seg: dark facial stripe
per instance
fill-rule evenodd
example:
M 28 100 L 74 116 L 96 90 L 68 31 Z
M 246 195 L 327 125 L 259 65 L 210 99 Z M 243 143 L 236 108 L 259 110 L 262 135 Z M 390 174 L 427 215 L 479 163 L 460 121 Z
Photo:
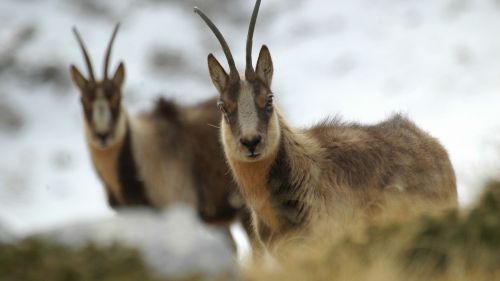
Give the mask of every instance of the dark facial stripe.
M 87 102 L 82 99 L 81 101 L 84 113 L 85 120 L 89 125 L 92 124 L 92 106 L 91 104 L 87 104 Z
M 119 180 L 122 190 L 122 195 L 126 205 L 153 206 L 146 195 L 144 184 L 140 179 L 138 174 L 137 165 L 132 152 L 132 141 L 130 130 L 127 125 L 125 138 L 122 149 L 120 153 L 118 165 L 118 172 Z
M 229 108 L 226 108 L 226 116 L 223 116 L 223 118 L 226 118 L 229 124 L 231 131 L 234 136 L 239 136 L 240 132 L 240 128 L 238 122 L 238 109 L 236 105 L 237 105 L 240 93 L 240 85 L 239 83 L 234 85 L 230 85 L 230 87 L 227 92 L 223 95 L 223 100 L 224 100 L 234 105 L 234 110 L 229 110 Z
M 304 178 L 302 177 L 295 182 L 291 182 L 292 175 L 289 160 L 286 154 L 283 144 L 280 144 L 279 152 L 274 163 L 271 168 L 268 176 L 267 185 L 272 198 L 272 202 L 277 214 L 284 223 L 284 230 L 298 227 L 304 223 L 307 219 L 309 211 L 309 208 L 300 193 L 303 184 Z
M 269 123 L 271 117 L 274 110 L 274 107 L 266 108 L 265 105 L 262 109 L 256 102 L 256 106 L 258 117 L 258 128 L 259 132 L 267 132 L 267 130 Z M 268 91 L 264 92 L 266 93 L 261 93 L 261 88 L 262 86 L 256 83 L 254 83 L 255 85 L 254 86 L 255 92 L 261 94 L 259 95 L 265 94 L 266 96 L 270 93 L 272 92 Z

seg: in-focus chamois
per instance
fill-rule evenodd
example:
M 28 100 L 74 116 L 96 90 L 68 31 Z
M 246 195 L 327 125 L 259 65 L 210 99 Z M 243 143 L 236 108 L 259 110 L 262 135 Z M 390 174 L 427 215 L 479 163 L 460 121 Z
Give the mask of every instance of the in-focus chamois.
M 297 233 L 306 232 L 321 219 L 330 219 L 341 206 L 353 206 L 354 210 L 363 210 L 368 213 L 374 207 L 370 204 L 378 194 L 387 193 L 414 195 L 437 204 L 456 205 L 457 199 L 455 175 L 446 151 L 437 140 L 418 128 L 408 119 L 400 115 L 396 115 L 381 123 L 368 126 L 352 123 L 345 123 L 335 119 L 328 119 L 311 128 L 297 129 L 290 126 L 273 103 L 274 94 L 271 89 L 273 74 L 273 65 L 270 53 L 266 46 L 261 47 L 255 70 L 252 65 L 252 38 L 260 1 L 256 0 L 247 36 L 245 76 L 240 78 L 230 50 L 222 34 L 205 14 L 196 7 L 195 10 L 218 38 L 227 59 L 230 71 L 228 75 L 212 53 L 208 57 L 208 66 L 211 79 L 220 95 L 218 107 L 222 113 L 221 128 L 221 137 L 226 157 L 236 181 L 253 212 L 255 228 L 262 241 L 267 244 Z
M 125 76 L 125 65 L 121 61 L 111 79 L 108 75 L 108 68 L 113 42 L 119 26 L 116 25 L 106 51 L 104 67 L 104 79 L 96 80 L 90 59 L 83 42 L 75 27 L 73 30 L 82 51 L 89 74 L 88 80 L 73 64 L 70 70 L 74 82 L 80 90 L 85 122 L 85 135 L 95 169 L 105 185 L 109 203 L 113 208 L 125 206 L 145 206 L 162 209 L 172 203 L 185 203 L 193 207 L 205 222 L 227 225 L 231 221 L 241 212 L 241 206 L 230 200 L 239 193 L 225 162 L 221 144 L 218 140 L 219 131 L 209 125 L 219 122 L 220 114 L 215 107 L 216 99 L 211 99 L 194 106 L 185 107 L 160 98 L 151 112 L 137 116 L 129 115 L 122 102 L 122 88 Z

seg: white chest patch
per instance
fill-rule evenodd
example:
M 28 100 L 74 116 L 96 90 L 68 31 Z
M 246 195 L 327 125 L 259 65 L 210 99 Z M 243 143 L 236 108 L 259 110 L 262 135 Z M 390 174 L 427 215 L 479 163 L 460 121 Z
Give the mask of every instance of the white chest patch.
M 240 128 L 242 135 L 253 134 L 257 132 L 258 121 L 258 117 L 254 101 L 253 96 L 250 90 L 246 87 L 242 87 L 242 91 L 240 91 L 240 95 L 238 101 L 238 116 Z
M 92 119 L 95 130 L 100 133 L 105 133 L 109 131 L 111 124 L 111 112 L 108 101 L 104 98 L 103 97 L 99 97 L 94 101 L 93 106 L 93 110 Z

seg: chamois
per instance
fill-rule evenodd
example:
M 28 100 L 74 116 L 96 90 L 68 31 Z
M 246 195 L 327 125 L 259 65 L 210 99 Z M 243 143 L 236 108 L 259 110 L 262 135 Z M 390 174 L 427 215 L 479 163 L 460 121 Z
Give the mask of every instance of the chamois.
M 309 232 L 320 220 L 331 219 L 340 206 L 351 206 L 355 210 L 362 210 L 368 214 L 372 208 L 369 203 L 379 194 L 393 194 L 397 197 L 413 195 L 437 205 L 455 206 L 457 202 L 456 183 L 454 172 L 446 151 L 437 140 L 420 129 L 409 120 L 398 114 L 381 123 L 369 126 L 342 122 L 336 119 L 328 119 L 311 128 L 299 129 L 291 127 L 273 103 L 274 94 L 271 89 L 273 65 L 269 50 L 264 44 L 260 51 L 255 70 L 252 65 L 252 37 L 261 0 L 257 0 L 252 15 L 247 36 L 245 76 L 240 77 L 230 50 L 223 36 L 214 24 L 202 11 L 195 7 L 195 12 L 202 18 L 218 39 L 226 56 L 230 70 L 228 75 L 212 53 L 208 55 L 208 66 L 211 79 L 219 94 L 218 107 L 222 114 L 221 127 L 221 137 L 227 161 L 244 197 L 251 208 L 255 230 L 263 243 L 269 246 L 280 239 Z
M 77 30 L 72 28 L 82 51 L 89 75 L 87 80 L 75 66 L 71 64 L 70 71 L 74 82 L 80 91 L 84 115 L 85 136 L 95 169 L 105 186 L 110 206 L 116 208 L 127 206 L 144 206 L 159 209 L 178 202 L 190 205 L 205 222 L 220 224 L 228 228 L 228 223 L 243 212 L 242 207 L 231 200 L 238 197 L 238 191 L 225 162 L 221 145 L 218 141 L 218 130 L 208 125 L 218 123 L 220 116 L 218 111 L 213 105 L 217 102 L 214 98 L 193 106 L 180 106 L 171 101 L 160 98 L 152 111 L 138 116 L 129 115 L 122 102 L 122 88 L 125 76 L 124 63 L 120 62 L 112 78 L 108 78 L 108 68 L 112 47 L 119 25 L 116 25 L 106 50 L 104 66 L 104 77 L 101 81 L 96 80 L 90 59 L 85 46 Z

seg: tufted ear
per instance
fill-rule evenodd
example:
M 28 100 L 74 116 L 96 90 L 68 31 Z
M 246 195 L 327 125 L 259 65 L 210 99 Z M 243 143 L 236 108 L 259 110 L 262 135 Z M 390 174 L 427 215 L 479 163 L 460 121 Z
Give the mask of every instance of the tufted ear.
M 221 65 L 218 61 L 213 55 L 214 54 L 209 54 L 208 59 L 208 66 L 211 79 L 214 85 L 217 89 L 221 95 L 228 85 L 229 81 L 229 77 Z
M 88 83 L 88 81 L 74 65 L 72 65 L 70 66 L 70 70 L 71 76 L 73 81 L 80 90 L 86 89 L 85 88 Z
M 273 65 L 271 56 L 269 50 L 267 46 L 263 45 L 260 51 L 256 67 L 256 75 L 259 80 L 260 80 L 270 88 L 272 83 L 273 71 Z
M 115 72 L 112 80 L 115 85 L 119 87 L 121 87 L 123 84 L 125 77 L 125 69 L 123 61 L 122 63 L 121 61 Z

